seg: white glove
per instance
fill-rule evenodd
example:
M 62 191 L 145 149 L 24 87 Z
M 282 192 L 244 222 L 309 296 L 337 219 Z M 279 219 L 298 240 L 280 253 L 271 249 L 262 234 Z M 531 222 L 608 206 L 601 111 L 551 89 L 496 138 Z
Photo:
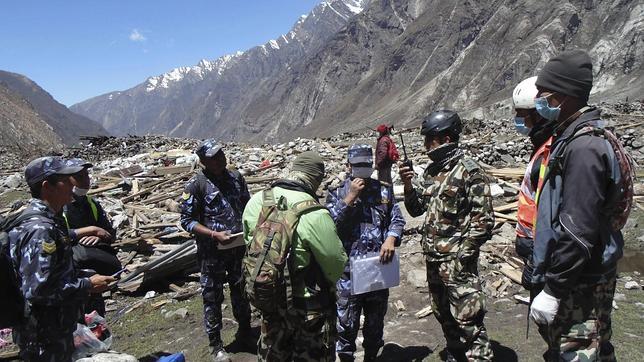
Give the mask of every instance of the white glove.
M 535 298 L 531 304 L 530 313 L 530 317 L 538 324 L 542 325 L 546 324 L 551 325 L 559 308 L 560 303 L 560 299 L 554 297 L 542 290 Z

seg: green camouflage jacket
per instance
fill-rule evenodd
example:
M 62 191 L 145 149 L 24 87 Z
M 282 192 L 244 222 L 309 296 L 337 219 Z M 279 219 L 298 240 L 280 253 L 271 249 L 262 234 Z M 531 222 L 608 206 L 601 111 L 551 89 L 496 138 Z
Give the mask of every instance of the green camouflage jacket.
M 405 194 L 405 206 L 410 215 L 417 217 L 427 211 L 424 227 L 423 244 L 423 249 L 428 262 L 448 261 L 457 257 L 461 259 L 476 255 L 481 245 L 487 241 L 491 236 L 494 220 L 489 182 L 490 178 L 480 166 L 471 158 L 464 156 L 454 160 L 439 172 L 435 177 L 431 177 L 426 170 L 423 176 L 424 181 L 414 180 L 414 191 Z

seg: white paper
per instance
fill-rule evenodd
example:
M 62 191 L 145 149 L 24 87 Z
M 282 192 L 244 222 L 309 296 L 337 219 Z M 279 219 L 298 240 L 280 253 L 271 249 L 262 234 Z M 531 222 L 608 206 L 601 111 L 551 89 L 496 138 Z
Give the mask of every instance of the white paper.
M 241 246 L 245 246 L 245 242 L 243 236 L 243 232 L 239 232 L 239 233 L 232 234 L 229 236 L 233 239 L 232 240 L 231 242 L 227 244 L 223 244 L 217 243 L 217 247 L 219 250 L 223 250 L 230 249 Z
M 399 285 L 400 281 L 400 268 L 398 252 L 395 253 L 391 261 L 385 265 L 380 262 L 380 254 L 375 251 L 364 256 L 352 257 L 350 262 L 351 274 L 352 295 L 362 294 L 367 292 L 390 288 Z

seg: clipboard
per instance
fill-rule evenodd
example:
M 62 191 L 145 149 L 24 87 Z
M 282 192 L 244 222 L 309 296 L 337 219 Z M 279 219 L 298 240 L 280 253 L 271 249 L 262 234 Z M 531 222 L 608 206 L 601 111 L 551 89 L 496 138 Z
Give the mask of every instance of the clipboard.
M 227 244 L 223 244 L 217 243 L 217 249 L 220 250 L 226 250 L 242 246 L 246 246 L 243 236 L 243 232 L 238 232 L 240 233 L 236 233 L 229 235 L 232 239 L 232 241 L 231 242 Z

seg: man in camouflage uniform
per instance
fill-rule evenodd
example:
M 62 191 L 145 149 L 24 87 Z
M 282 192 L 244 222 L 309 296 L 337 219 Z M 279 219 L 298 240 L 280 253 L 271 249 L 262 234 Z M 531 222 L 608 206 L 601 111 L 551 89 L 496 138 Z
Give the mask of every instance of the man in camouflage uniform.
M 389 263 L 395 252 L 395 246 L 400 244 L 405 221 L 399 207 L 396 203 L 391 185 L 369 178 L 373 171 L 373 154 L 370 145 L 352 145 L 348 151 L 348 162 L 350 175 L 340 187 L 330 190 L 326 200 L 326 204 L 335 223 L 346 252 L 351 257 L 363 255 L 372 252 L 380 253 L 382 263 Z M 356 348 L 355 342 L 360 326 L 360 314 L 364 310 L 365 324 L 363 328 L 365 356 L 364 361 L 375 361 L 379 349 L 384 345 L 383 336 L 384 319 L 387 309 L 389 290 L 384 289 L 357 295 L 352 295 L 350 263 L 346 264 L 343 275 L 337 283 L 338 340 L 336 344 L 336 351 L 341 361 L 353 361 Z
M 228 281 L 233 314 L 239 325 L 236 340 L 240 342 L 247 342 L 252 338 L 250 308 L 248 301 L 243 296 L 242 260 L 245 253 L 245 245 L 219 250 L 218 245 L 225 245 L 233 241 L 230 234 L 242 232 L 241 216 L 250 196 L 243 176 L 238 171 L 230 171 L 226 168 L 227 162 L 222 146 L 211 139 L 206 141 L 195 151 L 205 168 L 186 183 L 181 204 L 181 225 L 187 231 L 195 235 L 198 249 L 198 259 L 200 266 L 205 328 L 209 339 L 211 355 L 215 361 L 226 361 L 231 358 L 224 350 L 221 338 L 222 318 L 221 305 L 224 299 L 223 284 Z
M 292 285 L 292 307 L 285 309 L 280 305 L 276 313 L 262 314 L 261 338 L 258 344 L 258 360 L 263 361 L 322 361 L 331 362 L 335 361 L 336 320 L 335 295 L 335 285 L 343 271 L 347 258 L 328 210 L 321 208 L 301 214 L 292 242 L 292 252 L 288 269 Z M 325 171 L 324 164 L 319 154 L 313 150 L 302 153 L 295 159 L 288 175 L 272 184 L 271 187 L 275 200 L 284 199 L 288 208 L 292 209 L 296 203 L 313 201 L 318 202 L 316 192 L 324 177 Z M 243 214 L 244 238 L 248 246 L 252 242 L 263 205 L 263 191 L 252 196 Z
M 69 176 L 77 172 L 82 168 L 67 166 L 61 157 L 42 157 L 29 162 L 25 172 L 25 177 L 33 197 L 24 213 L 32 216 L 13 228 L 8 234 L 11 258 L 20 280 L 20 289 L 25 301 L 25 314 L 23 322 L 14 328 L 14 338 L 20 349 L 20 357 L 27 361 L 49 361 L 53 362 L 70 361 L 74 348 L 72 336 L 81 313 L 81 305 L 91 292 L 99 293 L 106 289 L 109 283 L 116 280 L 110 276 L 94 275 L 88 278 L 79 276 L 73 266 L 72 253 L 72 244 L 63 219 L 57 216 L 65 204 L 72 200 L 72 181 Z
M 459 135 L 462 129 L 461 120 L 454 111 L 440 110 L 431 113 L 422 123 L 421 134 L 425 136 L 425 146 L 432 161 L 424 171 L 424 183 L 411 183 L 415 173 L 408 167 L 401 166 L 400 175 L 404 185 L 406 210 L 413 216 L 419 216 L 426 212 L 423 246 L 427 264 L 427 277 L 435 316 L 441 324 L 447 342 L 448 360 L 492 360 L 493 354 L 483 321 L 485 314 L 485 297 L 481 289 L 477 268 L 480 246 L 490 238 L 494 222 L 488 177 L 481 167 L 458 148 Z

